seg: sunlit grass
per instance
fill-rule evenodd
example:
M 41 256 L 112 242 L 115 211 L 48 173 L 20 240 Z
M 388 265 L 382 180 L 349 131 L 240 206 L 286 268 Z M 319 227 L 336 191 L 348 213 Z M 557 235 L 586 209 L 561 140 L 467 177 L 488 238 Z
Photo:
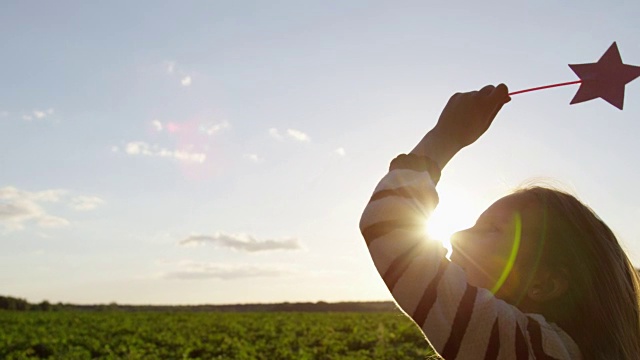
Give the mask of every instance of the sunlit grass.
M 78 311 L 34 312 L 0 311 L 0 359 L 24 359 L 41 358 L 64 359 L 249 359 L 291 359 L 425 359 L 434 354 L 424 336 L 410 319 L 397 312 L 353 313 L 269 313 L 181 312 L 135 312 L 113 311 L 96 312 Z

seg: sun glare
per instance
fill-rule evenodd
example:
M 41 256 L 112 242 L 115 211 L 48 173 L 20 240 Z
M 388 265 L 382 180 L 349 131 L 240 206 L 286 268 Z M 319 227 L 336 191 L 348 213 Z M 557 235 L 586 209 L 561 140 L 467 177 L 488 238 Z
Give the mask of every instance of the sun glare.
M 456 230 L 451 229 L 451 227 L 445 224 L 445 222 L 435 218 L 434 214 L 426 223 L 426 227 L 429 238 L 438 241 L 442 242 L 442 244 L 447 250 L 447 259 L 450 256 L 452 249 L 450 241 L 450 237 Z
M 450 240 L 451 237 L 455 232 L 472 226 L 481 210 L 476 201 L 465 192 L 454 188 L 442 186 L 438 190 L 440 201 L 438 206 L 426 223 L 427 232 L 430 238 L 442 242 L 443 246 L 448 250 L 447 257 L 451 255 L 452 250 Z

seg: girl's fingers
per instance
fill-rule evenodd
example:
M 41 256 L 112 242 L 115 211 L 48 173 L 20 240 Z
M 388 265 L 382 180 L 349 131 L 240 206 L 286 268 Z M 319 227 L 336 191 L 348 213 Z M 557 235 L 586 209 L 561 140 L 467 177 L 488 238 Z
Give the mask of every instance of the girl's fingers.
M 494 91 L 495 91 L 495 87 L 492 85 L 487 85 L 478 91 L 478 95 L 484 96 L 488 96 L 489 95 Z
M 503 104 L 504 104 L 509 101 L 510 101 L 510 97 L 508 95 L 508 88 L 505 84 L 501 83 L 493 89 L 489 95 L 488 95 L 491 100 L 496 103 Z
M 508 89 L 506 85 L 501 83 L 497 86 L 488 94 L 487 99 L 487 104 L 490 108 L 488 112 L 488 116 L 487 120 L 491 123 L 497 115 L 503 106 L 505 104 L 511 100 L 508 94 Z

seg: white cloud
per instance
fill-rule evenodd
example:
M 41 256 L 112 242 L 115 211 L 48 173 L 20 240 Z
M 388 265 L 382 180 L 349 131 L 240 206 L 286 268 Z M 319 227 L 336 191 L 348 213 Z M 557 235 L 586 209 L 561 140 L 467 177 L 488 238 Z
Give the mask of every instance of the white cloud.
M 59 202 L 62 198 L 64 196 L 68 193 L 68 191 L 59 189 L 52 190 L 46 190 L 38 192 L 34 192 L 29 194 L 30 198 L 36 201 L 43 202 L 53 202 L 51 203 Z
M 244 157 L 245 158 L 254 162 L 259 163 L 257 162 L 261 162 L 265 159 L 263 159 L 256 154 L 245 154 Z
M 55 189 L 36 192 L 31 192 L 20 190 L 14 187 L 8 187 L 0 188 L 0 223 L 10 230 L 18 230 L 23 229 L 25 224 L 29 222 L 34 222 L 41 227 L 60 227 L 69 225 L 69 220 L 49 214 L 41 205 L 41 203 L 52 203 L 59 202 L 63 196 L 67 193 L 65 190 Z
M 9 115 L 10 114 L 6 111 L 0 111 L 0 117 L 8 117 Z
M 66 190 L 56 189 L 47 190 L 36 192 L 29 192 L 17 189 L 17 188 L 9 186 L 9 187 L 0 188 L 0 200 L 15 200 L 26 199 L 31 201 L 40 202 L 59 202 L 63 196 L 64 196 L 68 193 Z
M 145 155 L 150 156 L 155 155 L 151 152 L 150 148 L 149 144 L 148 144 L 144 142 L 130 142 L 126 145 L 125 150 L 126 154 L 135 155 Z
M 279 132 L 277 128 L 270 128 L 269 131 L 269 135 L 274 138 L 278 140 L 282 140 L 283 138 L 283 137 Z
M 287 129 L 287 135 L 288 135 L 292 138 L 297 141 L 304 142 L 309 142 L 310 140 L 309 136 L 305 133 L 298 130 L 292 129 Z
M 342 157 L 344 157 L 346 154 L 345 149 L 342 147 L 340 147 L 333 151 L 333 152 Z
M 104 200 L 96 196 L 77 196 L 70 200 L 70 206 L 74 209 L 80 211 L 87 211 L 92 210 L 104 203 Z
M 23 114 L 22 119 L 26 121 L 30 121 L 34 119 L 44 119 L 54 114 L 55 110 L 52 108 L 50 108 L 46 110 L 40 110 L 36 109 L 34 110 L 29 114 Z
M 53 228 L 68 226 L 70 223 L 69 221 L 63 218 L 55 216 L 49 215 L 40 216 L 37 220 L 38 225 L 42 227 Z
M 151 121 L 151 123 L 155 130 L 159 132 L 163 130 L 163 126 L 161 122 L 159 120 L 155 119 Z
M 193 80 L 193 72 L 189 71 L 186 71 L 174 61 L 165 61 L 164 66 L 166 73 L 170 76 L 179 76 L 181 85 L 187 87 L 191 85 Z
M 165 273 L 163 277 L 168 279 L 189 280 L 204 280 L 209 279 L 232 280 L 246 278 L 271 277 L 277 277 L 289 275 L 292 271 L 279 265 L 265 265 L 243 264 L 223 264 L 195 262 L 187 262 L 182 264 L 179 269 Z
M 180 245 L 196 245 L 209 243 L 217 246 L 224 247 L 246 252 L 255 252 L 277 250 L 298 250 L 302 248 L 298 240 L 294 238 L 290 238 L 275 240 L 270 239 L 262 240 L 258 240 L 254 237 L 248 234 L 229 234 L 218 232 L 213 235 L 192 235 L 180 241 Z
M 186 151 L 176 150 L 173 153 L 173 157 L 179 160 L 190 162 L 192 162 L 203 163 L 206 159 L 206 154 L 202 153 L 195 153 Z
M 44 203 L 66 203 L 73 208 L 77 210 L 92 210 L 103 202 L 99 197 L 93 196 L 77 196 L 69 199 L 69 191 L 60 189 L 52 189 L 33 192 L 22 190 L 12 186 L 8 186 L 0 189 L 0 224 L 9 230 L 23 230 L 26 224 L 32 223 L 39 227 L 50 228 L 62 227 L 70 225 L 70 221 L 62 217 L 51 214 L 44 207 Z
M 286 129 L 286 135 L 290 138 L 296 141 L 303 142 L 308 142 L 312 139 L 305 133 L 301 131 L 294 129 Z M 281 133 L 277 128 L 269 128 L 269 135 L 275 139 L 279 140 L 283 140 L 284 136 Z
M 216 124 L 208 126 L 203 126 L 201 127 L 202 131 L 209 135 L 213 135 L 221 130 L 229 128 L 230 126 L 229 122 L 225 119 L 224 121 L 218 124 Z
M 13 221 L 17 223 L 36 217 L 43 212 L 39 206 L 33 202 L 22 200 L 24 201 L 16 201 L 10 202 L 0 201 L 0 221 L 6 222 Z
M 117 146 L 112 146 L 111 149 L 111 151 L 115 153 L 119 152 L 119 147 Z
M 33 110 L 33 116 L 37 119 L 43 119 L 54 113 L 54 109 L 52 108 L 50 108 L 46 110 Z
M 156 145 L 150 145 L 145 142 L 138 141 L 136 142 L 129 142 L 125 148 L 125 152 L 130 155 L 154 156 L 161 157 L 173 158 L 181 161 L 190 162 L 203 163 L 206 159 L 206 154 L 203 153 L 193 152 L 186 150 L 171 150 L 160 148 Z

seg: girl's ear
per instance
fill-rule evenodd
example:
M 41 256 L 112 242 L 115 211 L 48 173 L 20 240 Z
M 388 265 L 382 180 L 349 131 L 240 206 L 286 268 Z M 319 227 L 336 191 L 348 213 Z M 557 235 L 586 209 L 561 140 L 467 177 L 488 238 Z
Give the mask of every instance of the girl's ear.
M 527 298 L 537 303 L 542 303 L 562 296 L 567 290 L 569 286 L 569 278 L 568 273 L 564 268 L 556 269 L 540 269 L 537 273 L 531 285 L 527 291 Z

